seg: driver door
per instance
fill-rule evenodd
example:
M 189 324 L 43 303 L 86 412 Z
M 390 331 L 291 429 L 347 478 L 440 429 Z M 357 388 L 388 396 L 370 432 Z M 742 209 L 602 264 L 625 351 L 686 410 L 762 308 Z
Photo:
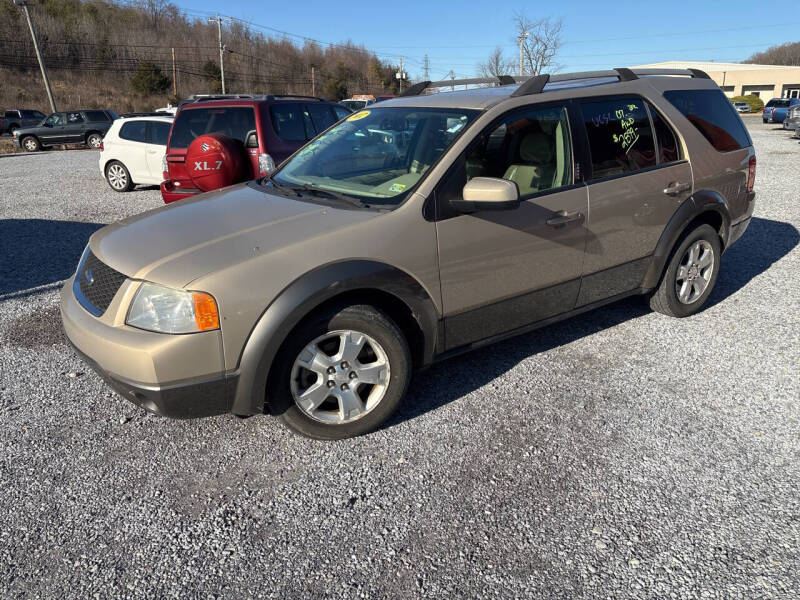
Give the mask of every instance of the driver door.
M 586 238 L 585 222 L 588 209 L 587 186 L 576 180 L 567 106 L 557 104 L 516 109 L 502 117 L 477 136 L 441 181 L 436 192 L 441 287 L 445 324 L 446 349 L 451 349 L 507 332 L 572 309 L 579 293 Z M 459 198 L 467 181 L 476 176 L 502 178 L 514 181 L 520 190 L 520 208 L 513 210 L 460 213 L 453 209 L 450 200 Z
M 64 113 L 53 113 L 45 121 L 41 134 L 39 136 L 44 144 L 49 145 L 49 144 L 62 143 L 65 141 L 64 136 L 65 124 L 66 122 Z

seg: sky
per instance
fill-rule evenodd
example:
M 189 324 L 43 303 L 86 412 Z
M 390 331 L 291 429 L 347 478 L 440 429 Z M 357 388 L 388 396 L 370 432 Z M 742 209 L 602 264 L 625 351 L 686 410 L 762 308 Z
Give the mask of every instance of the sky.
M 276 30 L 289 33 L 288 38 L 301 44 L 305 37 L 324 43 L 339 43 L 350 40 L 374 52 L 383 60 L 397 64 L 402 55 L 409 79 L 422 79 L 424 55 L 429 56 L 431 80 L 446 79 L 451 68 L 457 77 L 475 77 L 478 63 L 485 61 L 495 46 L 502 46 L 506 57 L 518 64 L 518 46 L 515 40 L 514 13 L 523 10 L 530 20 L 545 17 L 563 20 L 562 46 L 557 59 L 561 72 L 619 67 L 670 60 L 712 60 L 720 62 L 738 62 L 775 44 L 800 40 L 800 13 L 791 10 L 761 11 L 751 2 L 731 0 L 725 2 L 681 1 L 527 3 L 502 0 L 492 0 L 475 3 L 462 1 L 374 0 L 353 2 L 305 0 L 301 2 L 258 2 L 251 0 L 230 0 L 223 4 L 209 0 L 179 0 L 175 3 L 191 17 L 203 18 L 216 12 L 250 22 L 254 29 L 271 36 L 282 37 Z

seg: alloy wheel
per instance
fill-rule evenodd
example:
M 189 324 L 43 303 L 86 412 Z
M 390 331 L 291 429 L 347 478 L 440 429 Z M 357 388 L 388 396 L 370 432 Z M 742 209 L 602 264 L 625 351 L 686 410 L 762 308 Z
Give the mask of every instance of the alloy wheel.
M 30 151 L 34 151 L 37 149 L 37 145 L 36 141 L 30 138 L 29 138 L 25 140 L 24 145 L 26 150 Z
M 124 168 L 118 164 L 113 164 L 108 168 L 107 175 L 110 186 L 117 190 L 123 190 L 127 185 L 127 176 Z
M 339 330 L 329 332 L 313 340 L 302 349 L 293 364 L 290 383 L 292 395 L 298 408 L 309 417 L 317 421 L 329 424 L 343 424 L 362 418 L 376 407 L 385 396 L 390 379 L 390 366 L 385 349 L 373 338 L 361 332 L 350 330 Z
M 713 248 L 709 242 L 701 239 L 692 244 L 685 252 L 676 272 L 675 288 L 679 301 L 684 304 L 691 304 L 697 301 L 705 292 L 711 280 L 714 271 L 715 261 Z

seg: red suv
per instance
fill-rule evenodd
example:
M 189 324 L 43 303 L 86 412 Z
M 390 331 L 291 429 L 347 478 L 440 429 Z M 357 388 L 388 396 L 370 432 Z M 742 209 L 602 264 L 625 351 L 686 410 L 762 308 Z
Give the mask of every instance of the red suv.
M 183 104 L 177 113 L 170 132 L 163 164 L 164 180 L 161 185 L 162 197 L 166 203 L 266 175 L 308 141 L 351 112 L 345 108 L 317 97 L 281 95 L 260 96 L 201 97 Z

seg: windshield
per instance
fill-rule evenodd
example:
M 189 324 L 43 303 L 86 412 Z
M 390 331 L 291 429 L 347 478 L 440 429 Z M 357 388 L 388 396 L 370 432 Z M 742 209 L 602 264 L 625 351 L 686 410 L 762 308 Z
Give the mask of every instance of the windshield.
M 415 185 L 476 116 L 479 111 L 456 109 L 396 108 L 386 107 L 359 111 L 351 115 L 303 148 L 272 177 L 279 186 L 294 187 L 309 186 L 316 189 L 348 195 L 369 204 L 399 204 Z

